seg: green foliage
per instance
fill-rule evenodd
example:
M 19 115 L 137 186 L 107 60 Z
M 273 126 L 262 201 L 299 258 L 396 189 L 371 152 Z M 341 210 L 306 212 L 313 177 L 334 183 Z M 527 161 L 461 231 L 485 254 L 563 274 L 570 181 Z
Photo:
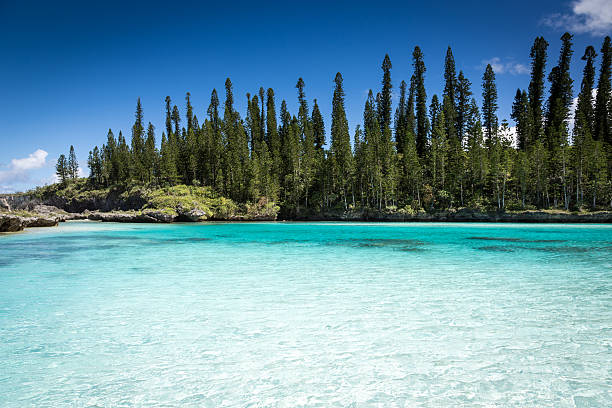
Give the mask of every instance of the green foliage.
M 420 158 L 425 157 L 427 144 L 427 137 L 429 130 L 429 123 L 427 117 L 427 99 L 424 81 L 425 81 L 425 70 L 424 57 L 420 47 L 416 46 L 413 52 L 414 83 L 415 93 L 416 114 L 415 118 L 416 124 L 416 147 Z
M 594 131 L 593 135 L 595 140 L 600 140 L 612 145 L 612 124 L 610 121 L 611 112 L 610 111 L 610 106 L 612 99 L 611 72 L 612 64 L 612 42 L 609 35 L 604 40 L 601 50 L 601 65 L 598 83 L 598 90 L 595 103 L 594 124 Z
M 68 164 L 66 158 L 64 154 L 61 154 L 58 159 L 56 165 L 56 174 L 61 184 L 66 184 L 67 181 L 69 176 Z
M 322 113 L 316 98 L 310 106 L 303 78 L 297 79 L 297 111 L 292 114 L 283 100 L 277 117 L 274 90 L 261 88 L 248 97 L 244 117 L 235 108 L 232 81 L 227 78 L 223 106 L 213 89 L 205 118 L 200 125 L 190 94 L 186 93 L 184 117 L 168 96 L 165 100 L 165 127 L 158 141 L 152 123 L 145 128 L 143 108 L 138 99 L 130 141 L 119 131 L 117 138 L 109 128 L 105 144 L 93 147 L 88 155 L 89 179 L 78 179 L 78 166 L 73 146 L 69 154 L 60 156 L 55 169 L 61 184 L 42 189 L 39 194 L 55 194 L 68 199 L 101 199 L 110 195 L 138 196 L 148 201 L 147 209 L 174 212 L 199 208 L 219 218 L 251 219 L 279 212 L 290 215 L 351 211 L 411 212 L 445 210 L 464 206 L 497 211 L 534 208 L 591 209 L 609 208 L 612 204 L 612 143 L 609 132 L 612 115 L 610 89 L 611 50 L 609 36 L 604 41 L 598 81 L 595 86 L 595 47 L 587 46 L 583 59 L 585 63 L 573 129 L 568 128 L 573 82 L 569 74 L 572 51 L 571 35 L 565 33 L 557 65 L 546 75 L 547 41 L 538 36 L 531 49 L 531 79 L 526 89 L 519 88 L 514 97 L 511 117 L 516 124 L 516 144 L 510 139 L 512 126 L 498 116 L 498 98 L 493 67 L 488 64 L 482 78 L 481 109 L 472 97 L 471 81 L 458 69 L 450 46 L 445 56 L 442 98 L 426 99 L 424 54 L 417 45 L 412 53 L 413 67 L 409 82 L 399 80 L 399 101 L 391 124 L 392 100 L 391 59 L 385 54 L 379 92 L 369 91 L 364 107 L 363 122 L 350 130 L 345 109 L 344 83 L 341 73 L 335 75 L 328 140 Z M 545 79 L 550 81 L 550 93 L 544 107 Z M 600 88 L 595 99 L 592 94 L 595 87 Z
M 175 186 L 158 189 L 148 192 L 147 196 L 147 203 L 144 208 L 171 211 L 175 211 L 179 209 L 186 211 L 197 209 L 201 210 L 213 218 L 228 218 L 234 215 L 238 212 L 238 207 L 232 200 L 219 196 L 208 187 L 201 187 L 182 185 Z
M 534 41 L 530 54 L 531 61 L 531 80 L 528 89 L 528 93 L 530 108 L 531 121 L 532 125 L 529 140 L 534 143 L 542 137 L 543 129 L 543 110 L 544 84 L 546 60 L 546 51 L 549 44 L 543 37 L 537 37 Z

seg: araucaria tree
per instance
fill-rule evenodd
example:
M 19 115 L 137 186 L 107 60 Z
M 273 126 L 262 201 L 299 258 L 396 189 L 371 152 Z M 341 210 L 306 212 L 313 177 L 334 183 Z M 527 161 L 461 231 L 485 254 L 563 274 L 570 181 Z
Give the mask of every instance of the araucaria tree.
M 331 154 L 333 178 L 333 191 L 341 197 L 345 209 L 348 208 L 348 198 L 351 178 L 353 174 L 353 160 L 351 148 L 348 124 L 346 116 L 342 75 L 338 72 L 334 80 L 335 85 L 332 104 L 331 141 Z
M 89 169 L 88 188 L 128 188 L 135 184 L 153 187 L 181 184 L 196 185 L 241 204 L 278 204 L 286 217 L 327 212 L 363 211 L 408 213 L 466 207 L 493 210 L 551 208 L 571 210 L 586 209 L 609 209 L 612 205 L 612 99 L 611 74 L 612 54 L 610 37 L 605 37 L 599 53 L 590 45 L 582 53 L 583 72 L 574 113 L 572 109 L 574 82 L 571 77 L 572 35 L 564 33 L 557 63 L 547 71 L 548 41 L 538 36 L 530 49 L 531 73 L 529 81 L 517 89 L 511 102 L 511 123 L 501 117 L 494 67 L 487 64 L 482 77 L 481 104 L 473 98 L 472 84 L 457 64 L 450 46 L 445 52 L 443 77 L 439 77 L 441 93 L 428 99 L 425 84 L 426 67 L 422 50 L 417 45 L 412 52 L 412 72 L 399 72 L 397 103 L 394 107 L 391 57 L 383 55 L 379 87 L 367 93 L 361 122 L 350 128 L 346 108 L 355 104 L 346 100 L 342 73 L 335 74 L 330 123 L 326 130 L 324 114 L 330 107 L 320 105 L 321 99 L 308 99 L 305 79 L 296 79 L 297 110 L 290 113 L 286 100 L 277 105 L 274 89 L 260 87 L 245 95 L 246 108 L 243 118 L 237 110 L 231 79 L 226 79 L 224 102 L 213 89 L 206 111 L 198 117 L 198 107 L 192 105 L 191 93 L 187 93 L 181 108 L 165 97 L 165 121 L 157 136 L 154 124 L 146 122 L 141 101 L 137 98 L 135 118 L 129 139 L 109 129 L 103 145 L 91 148 L 87 161 Z M 56 164 L 57 178 L 65 185 L 78 178 L 79 173 L 75 150 L 71 145 L 68 155 L 61 155 Z

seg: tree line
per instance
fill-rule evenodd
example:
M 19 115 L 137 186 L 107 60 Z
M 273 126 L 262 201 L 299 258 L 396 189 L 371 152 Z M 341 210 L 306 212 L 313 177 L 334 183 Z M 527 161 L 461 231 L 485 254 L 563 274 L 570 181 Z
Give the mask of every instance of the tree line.
M 413 69 L 409 82 L 401 81 L 399 87 L 399 103 L 392 112 L 391 60 L 387 54 L 383 59 L 381 89 L 377 92 L 370 90 L 364 107 L 363 122 L 350 134 L 346 113 L 342 74 L 337 73 L 334 82 L 329 144 L 326 138 L 326 127 L 316 99 L 310 105 L 306 97 L 304 80 L 299 78 L 296 85 L 299 106 L 297 114 L 290 114 L 283 99 L 278 114 L 274 90 L 261 88 L 254 94 L 246 93 L 247 107 L 244 119 L 235 109 L 232 83 L 228 77 L 225 83 L 225 100 L 222 105 L 214 88 L 201 125 L 187 92 L 184 118 L 168 96 L 165 100 L 165 126 L 158 149 L 154 125 L 144 122 L 142 106 L 138 98 L 130 142 L 120 131 L 117 138 L 110 129 L 105 143 L 89 152 L 90 183 L 95 187 L 142 183 L 162 186 L 180 184 L 208 186 L 219 194 L 240 202 L 265 199 L 277 202 L 288 212 L 321 211 L 334 208 L 409 209 L 441 209 L 455 207 L 510 209 L 547 208 L 609 208 L 612 204 L 612 149 L 611 40 L 606 37 L 600 50 L 600 69 L 596 76 L 596 52 L 593 46 L 587 47 L 582 58 L 584 62 L 583 76 L 578 90 L 573 129 L 570 128 L 574 84 L 570 74 L 573 36 L 565 32 L 557 64 L 546 74 L 548 42 L 542 37 L 536 38 L 530 50 L 531 72 L 528 88 L 516 90 L 511 117 L 517 125 L 514 139 L 508 121 L 498 119 L 498 101 L 495 73 L 491 65 L 487 65 L 482 77 L 480 106 L 475 96 L 471 81 L 456 67 L 451 47 L 447 49 L 444 65 L 444 92 L 428 99 L 425 83 L 426 68 L 422 51 L 417 45 L 412 53 Z M 62 155 L 58 163 L 58 175 L 63 182 L 77 176 L 67 159 Z

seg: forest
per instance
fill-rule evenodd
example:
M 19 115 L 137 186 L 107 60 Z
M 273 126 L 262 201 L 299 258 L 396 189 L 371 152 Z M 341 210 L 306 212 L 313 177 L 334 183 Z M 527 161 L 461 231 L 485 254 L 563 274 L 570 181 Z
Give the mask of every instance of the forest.
M 387 54 L 382 61 L 381 89 L 369 92 L 363 111 L 363 122 L 350 132 L 345 112 L 345 96 L 342 73 L 335 74 L 331 121 L 326 124 L 315 98 L 310 106 L 302 77 L 297 80 L 298 113 L 290 113 L 284 100 L 278 105 L 271 87 L 247 94 L 248 108 L 243 118 L 235 108 L 231 79 L 225 81 L 225 99 L 222 105 L 217 91 L 213 88 L 205 118 L 199 120 L 186 93 L 184 118 L 168 96 L 165 100 L 165 127 L 158 145 L 155 126 L 145 123 L 139 98 L 129 142 L 120 130 L 117 136 L 109 129 L 105 143 L 89 151 L 90 188 L 134 185 L 171 186 L 181 184 L 208 187 L 218 195 L 243 203 L 265 200 L 278 203 L 286 214 L 367 208 L 380 211 L 415 211 L 466 207 L 501 211 L 539 209 L 588 210 L 612 208 L 612 144 L 611 37 L 605 37 L 598 56 L 594 46 L 588 46 L 582 55 L 583 73 L 579 87 L 570 76 L 573 36 L 565 32 L 556 65 L 547 72 L 548 43 L 542 36 L 535 39 L 530 51 L 530 79 L 525 89 L 517 89 L 511 116 L 517 129 L 513 133 L 507 120 L 498 119 L 498 101 L 495 74 L 491 65 L 487 65 L 477 89 L 456 66 L 451 48 L 447 50 L 444 65 L 444 92 L 429 99 L 425 85 L 426 68 L 422 51 L 417 45 L 412 53 L 413 71 L 410 79 L 399 83 L 399 104 L 392 110 L 391 60 Z M 73 147 L 67 157 L 61 154 L 55 169 L 62 184 L 69 183 L 79 175 Z M 574 87 L 577 92 L 577 107 L 573 113 Z

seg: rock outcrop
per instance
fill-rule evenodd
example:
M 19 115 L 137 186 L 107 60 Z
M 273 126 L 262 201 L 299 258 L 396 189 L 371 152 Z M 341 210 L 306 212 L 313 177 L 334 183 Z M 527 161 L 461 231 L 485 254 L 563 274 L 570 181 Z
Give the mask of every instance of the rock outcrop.
M 0 212 L 0 232 L 17 232 L 29 227 L 43 227 L 56 226 L 62 220 L 61 217 L 52 215 L 38 215 L 24 216 L 8 213 Z
M 207 213 L 199 208 L 195 208 L 190 210 L 183 210 L 180 206 L 177 210 L 178 216 L 179 214 L 179 219 L 191 222 L 197 222 L 204 221 L 208 219 Z
M 24 223 L 23 218 L 15 215 L 4 213 L 0 213 L 0 232 L 15 232 L 23 230 L 25 227 Z
M 134 223 L 169 223 L 174 222 L 178 217 L 175 215 L 160 211 L 150 210 L 152 211 L 138 212 L 123 212 L 119 211 L 103 212 L 96 211 L 87 214 L 87 219 L 96 221 L 111 222 Z
M 208 192 L 194 187 L 177 186 L 166 190 L 158 190 L 152 195 L 158 199 L 153 201 L 147 190 L 135 189 L 128 191 L 111 190 L 103 193 L 84 190 L 70 199 L 53 194 L 28 194 L 0 195 L 0 231 L 18 231 L 28 227 L 52 226 L 64 221 L 83 219 L 108 222 L 156 223 L 218 221 L 276 221 L 280 207 L 263 199 L 256 203 L 237 206 L 229 200 L 219 200 L 214 197 L 203 198 Z M 281 213 L 280 219 L 298 221 L 367 221 L 390 222 L 488 222 L 563 223 L 612 223 L 612 211 L 590 212 L 536 211 L 509 212 L 483 211 L 463 208 L 433 212 L 413 212 L 408 209 L 389 211 L 370 209 L 344 211 L 340 210 L 287 212 Z
M 612 212 L 608 211 L 585 213 L 556 212 L 542 211 L 504 212 L 486 212 L 469 209 L 441 211 L 433 213 L 426 212 L 406 213 L 399 212 L 367 211 L 327 212 L 313 214 L 293 214 L 282 218 L 286 220 L 315 221 L 365 221 L 388 222 L 509 222 L 532 223 L 612 223 Z

